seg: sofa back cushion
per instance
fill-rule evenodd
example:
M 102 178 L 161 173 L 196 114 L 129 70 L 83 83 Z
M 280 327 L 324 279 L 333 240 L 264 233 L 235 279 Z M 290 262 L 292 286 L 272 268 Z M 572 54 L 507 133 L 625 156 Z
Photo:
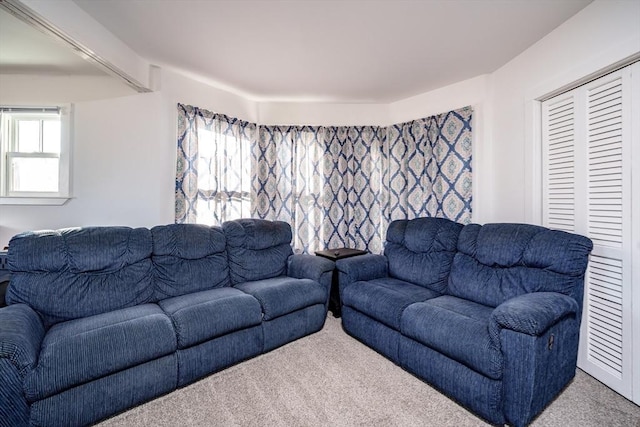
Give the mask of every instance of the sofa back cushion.
M 223 223 L 222 228 L 226 237 L 231 281 L 234 284 L 270 278 L 286 274 L 287 270 L 287 259 L 293 253 L 291 246 L 292 234 L 290 225 L 284 222 L 255 219 L 240 219 Z
M 389 225 L 384 253 L 388 260 L 389 276 L 422 286 L 438 292 L 443 293 L 447 285 L 447 280 L 456 248 L 459 233 L 463 226 L 450 220 L 441 218 L 418 218 L 410 220 L 396 220 Z
M 13 237 L 9 245 L 9 267 L 12 272 L 12 278 L 7 294 L 8 304 L 23 303 L 28 304 L 41 315 L 47 326 L 62 321 L 94 315 L 151 301 L 154 293 L 152 275 L 153 268 L 151 259 L 152 243 L 150 230 L 144 228 L 112 227 L 89 227 L 47 231 L 26 232 Z
M 155 267 L 156 291 L 156 298 L 160 300 L 166 298 L 230 285 L 228 262 L 226 250 L 226 241 L 221 228 L 194 224 L 172 224 L 153 227 L 151 231 L 153 239 L 153 250 L 152 259 Z
M 526 224 L 469 224 L 462 229 L 458 242 L 458 252 L 454 259 L 449 280 L 448 293 L 453 295 L 489 306 L 496 307 L 506 300 L 522 294 L 534 292 L 557 292 L 572 296 L 581 306 L 582 302 L 584 275 L 592 245 L 591 240 L 583 236 Z

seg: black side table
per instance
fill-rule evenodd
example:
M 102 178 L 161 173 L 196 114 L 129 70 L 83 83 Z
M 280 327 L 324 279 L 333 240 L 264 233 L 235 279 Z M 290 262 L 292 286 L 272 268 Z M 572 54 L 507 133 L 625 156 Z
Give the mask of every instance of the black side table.
M 7 251 L 0 251 L 0 308 L 6 306 L 5 297 L 6 292 L 11 276 L 10 272 L 8 268 L 7 255 Z
M 329 309 L 333 314 L 333 316 L 337 318 L 341 317 L 341 304 L 339 290 L 339 280 L 337 268 L 334 268 L 330 293 L 329 304 Z M 329 259 L 335 262 L 337 260 L 355 256 L 367 254 L 367 251 L 349 248 L 340 248 L 336 249 L 332 249 L 321 251 L 316 251 L 315 255 Z

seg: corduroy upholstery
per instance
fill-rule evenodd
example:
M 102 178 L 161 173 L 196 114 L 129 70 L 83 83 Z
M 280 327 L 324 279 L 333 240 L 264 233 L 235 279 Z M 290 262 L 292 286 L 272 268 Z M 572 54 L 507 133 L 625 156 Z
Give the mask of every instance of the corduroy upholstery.
M 420 218 L 391 222 L 388 231 L 384 254 L 337 260 L 343 308 L 343 326 L 346 331 L 399 365 L 433 385 L 492 424 L 526 425 L 562 390 L 575 374 L 585 270 L 593 243 L 585 237 L 532 225 L 514 224 L 461 225 L 444 219 Z
M 28 232 L 14 237 L 10 243 L 11 250 L 8 255 L 9 267 L 12 272 L 11 282 L 6 295 L 7 304 L 25 303 L 38 312 L 47 327 L 59 322 L 103 313 L 150 302 L 154 296 L 153 265 L 151 261 L 152 243 L 150 230 L 142 228 L 112 227 L 107 228 L 89 227 L 54 231 Z
M 222 227 L 227 238 L 227 247 L 231 280 L 234 287 L 256 298 L 261 304 L 263 316 L 264 351 L 268 351 L 292 340 L 317 331 L 322 328 L 327 311 L 330 286 L 334 263 L 323 258 L 305 254 L 293 254 L 290 244 L 292 236 L 289 224 L 277 221 L 268 221 L 257 219 L 241 219 L 224 223 Z
M 389 226 L 385 248 L 385 255 L 388 260 L 390 276 L 425 287 L 441 293 L 446 287 L 452 260 L 452 255 L 455 251 L 459 233 L 462 225 L 445 219 L 437 218 L 417 218 L 410 221 L 394 221 Z
M 271 320 L 279 317 L 315 304 L 324 304 L 327 298 L 326 291 L 320 284 L 309 279 L 298 279 L 285 276 L 279 276 L 274 278 L 242 283 L 234 287 L 252 296 L 260 302 L 264 316 L 264 320 Z
M 394 329 L 400 330 L 402 314 L 407 307 L 417 302 L 425 301 L 440 295 L 438 293 L 425 287 L 391 277 L 384 277 L 366 281 L 355 282 L 345 288 L 342 294 L 342 304 L 357 308 L 362 313 Z
M 156 299 L 161 300 L 168 297 L 178 296 L 209 289 L 229 286 L 229 276 L 225 237 L 221 228 L 192 224 L 172 224 L 153 227 L 151 231 L 153 239 L 153 251 L 152 260 L 155 268 L 156 278 Z
M 12 278 L 7 295 L 8 306 L 0 310 L 0 426 L 73 426 L 90 424 L 188 384 L 210 374 L 321 329 L 327 313 L 328 294 L 334 263 L 319 257 L 292 254 L 290 226 L 285 223 L 260 220 L 239 220 L 217 227 L 181 224 L 164 225 L 151 228 L 93 227 L 22 233 L 10 241 L 9 260 Z
M 37 365 L 26 377 L 24 387 L 27 399 L 31 402 L 39 400 L 73 387 L 175 352 L 176 348 L 176 337 L 170 321 L 158 306 L 154 304 L 143 305 L 59 323 L 50 328 L 42 341 Z
M 470 301 L 447 295 L 443 295 L 425 302 L 413 304 L 403 312 L 401 330 L 402 334 L 441 353 L 446 356 L 492 379 L 500 379 L 502 372 L 502 355 L 498 347 L 491 341 L 488 328 L 489 322 L 493 309 Z
M 287 270 L 287 260 L 292 254 L 291 242 L 292 234 L 289 224 L 283 222 L 254 219 L 243 219 L 225 222 L 222 226 L 227 239 L 231 281 L 235 284 L 253 281 L 285 275 Z
M 158 303 L 162 309 L 170 318 L 175 328 L 178 348 L 183 349 L 232 332 L 260 324 L 262 320 L 262 313 L 259 301 L 237 289 L 226 287 L 224 288 L 214 289 L 183 295 L 163 300 Z

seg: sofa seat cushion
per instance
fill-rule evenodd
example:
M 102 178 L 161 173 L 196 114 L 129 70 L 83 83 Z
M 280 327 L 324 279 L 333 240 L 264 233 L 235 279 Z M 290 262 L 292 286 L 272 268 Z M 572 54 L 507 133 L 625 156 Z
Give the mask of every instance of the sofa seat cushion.
M 259 302 L 253 297 L 239 290 L 227 287 L 203 291 L 166 299 L 159 302 L 160 306 L 171 319 L 176 331 L 178 348 L 183 349 L 220 336 L 242 329 L 260 324 L 262 319 L 262 311 Z
M 326 304 L 328 297 L 327 289 L 315 281 L 308 279 L 300 279 L 284 276 L 241 283 L 234 287 L 253 296 L 260 302 L 264 316 L 264 320 L 271 320 L 278 317 L 316 304 Z
M 407 307 L 402 316 L 402 334 L 415 340 L 443 354 L 492 379 L 500 379 L 502 375 L 502 355 L 499 348 L 495 347 L 490 339 L 488 329 L 489 321 L 493 308 L 470 301 L 451 296 L 442 296 L 425 302 L 417 303 Z
M 25 392 L 28 399 L 33 402 L 47 397 L 70 388 L 175 352 L 177 347 L 175 333 L 170 320 L 157 305 L 153 304 L 142 305 L 60 323 L 53 326 L 46 334 L 42 344 L 38 364 L 25 380 Z
M 428 300 L 439 296 L 440 294 L 430 289 L 394 278 L 388 277 L 365 281 L 361 281 L 350 284 L 342 290 L 342 303 L 359 311 L 395 330 L 400 331 L 401 317 L 405 308 L 414 303 Z

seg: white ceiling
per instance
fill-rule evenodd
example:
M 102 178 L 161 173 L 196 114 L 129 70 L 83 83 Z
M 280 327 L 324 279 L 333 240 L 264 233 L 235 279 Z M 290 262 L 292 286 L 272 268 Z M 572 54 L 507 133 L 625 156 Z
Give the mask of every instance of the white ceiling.
M 154 64 L 178 70 L 251 99 L 263 101 L 299 101 L 373 103 L 389 103 L 496 70 L 589 4 L 592 0 L 350 0 L 335 1 L 301 0 L 296 1 L 256 0 L 74 0 L 78 5 L 142 57 Z
M 255 100 L 355 102 L 391 102 L 496 70 L 586 6 L 592 0 L 399 0 L 287 1 L 265 0 L 226 1 L 220 0 L 74 0 L 78 5 L 140 55 L 154 64 L 179 70 Z
M 39 31 L 15 17 L 5 10 L 0 9 L 0 74 L 43 75 L 104 75 L 106 74 L 84 59 L 69 46 Z

